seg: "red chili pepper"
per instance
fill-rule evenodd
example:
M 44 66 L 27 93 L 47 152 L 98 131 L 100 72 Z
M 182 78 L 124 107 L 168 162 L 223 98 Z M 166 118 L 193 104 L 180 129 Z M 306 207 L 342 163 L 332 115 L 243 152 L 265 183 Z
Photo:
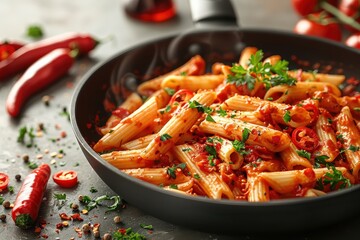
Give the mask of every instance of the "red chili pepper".
M 51 173 L 51 170 L 48 164 L 43 164 L 35 169 L 25 178 L 17 196 L 12 211 L 12 218 L 17 226 L 23 229 L 27 229 L 33 226 L 38 215 L 42 200 L 47 184 L 49 178 Z
M 6 189 L 7 189 L 9 181 L 9 179 L 8 175 L 7 175 L 4 173 L 0 173 L 0 192 Z
M 53 175 L 53 179 L 55 183 L 64 188 L 69 188 L 74 187 L 77 183 L 78 181 L 77 174 L 75 171 L 71 170 L 66 170 L 68 171 L 60 171 Z
M 37 61 L 31 66 L 27 70 L 21 77 L 14 85 L 11 90 L 7 98 L 6 105 L 7 110 L 10 116 L 15 117 L 19 115 L 22 107 L 28 98 L 29 98 L 35 93 L 41 90 L 57 80 L 63 75 L 66 74 L 73 64 L 74 60 L 73 57 L 73 53 L 70 49 L 62 48 L 54 50 L 43 57 Z
M 297 127 L 292 133 L 292 141 L 297 148 L 305 150 L 309 152 L 312 152 L 318 147 L 319 143 L 319 138 L 314 130 L 311 129 L 306 127 Z
M 59 48 L 63 48 L 78 49 L 79 54 L 86 54 L 95 48 L 98 43 L 94 38 L 87 34 L 71 33 L 67 33 L 32 43 L 26 45 L 15 52 L 6 59 L 0 62 L 0 80 L 3 80 L 7 78 L 20 71 L 23 71 L 36 61 L 45 55 L 54 50 Z
M 0 44 L 0 61 L 6 59 L 17 50 L 23 46 L 23 44 L 19 42 L 13 41 L 4 41 L 4 42 Z
M 190 90 L 186 89 L 181 89 L 175 93 L 171 98 L 169 102 L 169 106 L 170 105 L 174 104 L 174 102 L 186 102 L 188 101 L 194 96 L 194 92 Z
M 302 106 L 309 112 L 312 113 L 311 115 L 312 121 L 311 119 L 311 123 L 315 123 L 317 120 L 319 116 L 319 111 L 317 106 L 313 104 L 309 103 Z

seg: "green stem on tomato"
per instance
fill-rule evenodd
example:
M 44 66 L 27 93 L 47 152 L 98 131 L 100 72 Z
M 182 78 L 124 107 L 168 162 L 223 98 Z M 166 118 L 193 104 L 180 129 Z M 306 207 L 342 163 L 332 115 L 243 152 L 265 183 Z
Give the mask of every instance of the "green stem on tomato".
M 320 6 L 321 8 L 335 16 L 339 21 L 345 24 L 349 25 L 354 28 L 360 31 L 360 24 L 353 18 L 348 16 L 341 12 L 335 7 L 325 1 L 320 2 Z

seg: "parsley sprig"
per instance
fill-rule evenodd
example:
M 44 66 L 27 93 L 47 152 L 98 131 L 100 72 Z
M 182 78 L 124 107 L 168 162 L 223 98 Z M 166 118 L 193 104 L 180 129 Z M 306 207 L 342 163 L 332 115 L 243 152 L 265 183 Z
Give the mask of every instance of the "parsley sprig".
M 336 188 L 341 189 L 342 189 L 353 186 L 352 185 L 350 181 L 350 180 L 344 177 L 341 171 L 336 169 L 335 166 L 328 166 L 328 170 L 329 169 L 331 168 L 332 172 L 328 172 L 321 178 L 317 180 L 315 188 L 320 190 L 324 190 L 324 186 L 329 185 L 331 191 L 335 190 Z
M 205 113 L 206 115 L 205 121 L 215 122 L 211 115 L 212 114 L 214 110 L 211 108 L 207 106 L 205 106 L 195 100 L 191 100 L 187 103 L 189 103 L 189 108 L 193 109 L 197 109 L 198 112 Z
M 227 75 L 227 83 L 235 84 L 237 86 L 246 85 L 249 90 L 253 90 L 257 81 L 262 82 L 265 84 L 266 89 L 279 85 L 287 85 L 291 86 L 296 84 L 296 79 L 292 77 L 287 73 L 288 69 L 288 62 L 285 60 L 281 60 L 277 62 L 273 65 L 267 62 L 266 63 L 262 62 L 263 56 L 263 52 L 260 50 L 251 56 L 249 60 L 249 65 L 247 69 L 240 65 L 233 65 L 231 69 L 234 75 Z

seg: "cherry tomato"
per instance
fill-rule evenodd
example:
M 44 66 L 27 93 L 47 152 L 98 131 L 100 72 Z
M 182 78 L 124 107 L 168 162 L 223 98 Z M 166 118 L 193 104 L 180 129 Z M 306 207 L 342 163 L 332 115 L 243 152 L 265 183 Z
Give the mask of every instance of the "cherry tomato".
M 298 21 L 294 28 L 294 32 L 298 34 L 308 35 L 313 36 L 329 39 L 336 41 L 341 41 L 342 37 L 342 34 L 341 29 L 339 24 L 335 22 L 332 18 L 327 17 L 323 14 L 322 13 L 318 14 L 313 14 L 308 16 L 310 17 L 302 19 Z
M 174 104 L 174 102 L 186 102 L 190 100 L 194 95 L 194 92 L 190 90 L 186 89 L 182 89 L 178 91 L 171 97 L 171 98 L 169 102 L 169 106 L 170 105 Z
M 318 147 L 319 143 L 319 138 L 314 130 L 311 129 L 306 127 L 297 127 L 292 133 L 291 139 L 295 146 L 299 149 L 305 150 L 309 152 L 313 152 Z
M 301 16 L 305 16 L 319 11 L 319 7 L 318 5 L 319 1 L 317 0 L 292 0 L 292 5 L 295 11 Z
M 77 183 L 78 181 L 77 176 L 77 172 L 76 172 L 72 170 L 68 170 L 64 171 L 60 171 L 54 174 L 53 177 L 54 182 L 57 184 L 61 187 L 65 188 L 69 188 L 74 187 Z
M 347 46 L 355 48 L 360 49 L 360 32 L 358 33 L 356 33 L 348 37 L 345 41 L 345 43 Z
M 8 175 L 7 175 L 4 173 L 0 173 L 0 193 L 3 190 L 7 189 L 9 181 L 9 179 Z
M 355 19 L 356 21 L 360 23 L 360 18 L 359 14 L 360 12 L 360 2 L 357 0 L 340 0 L 338 7 L 339 11 L 348 16 Z M 360 31 L 348 25 L 345 25 L 345 27 L 349 30 L 353 32 L 355 32 Z

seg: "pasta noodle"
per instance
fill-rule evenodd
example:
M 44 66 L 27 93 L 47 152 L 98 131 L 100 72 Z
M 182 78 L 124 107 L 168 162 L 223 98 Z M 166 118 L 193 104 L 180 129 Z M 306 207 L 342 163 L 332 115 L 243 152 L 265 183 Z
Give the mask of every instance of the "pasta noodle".
M 181 67 L 139 85 L 136 93 L 131 94 L 107 120 L 106 124 L 97 128 L 100 138 L 92 147 L 104 160 L 124 173 L 160 187 L 164 190 L 195 197 L 255 202 L 265 202 L 283 199 L 305 197 L 319 197 L 344 188 L 348 188 L 359 182 L 360 159 L 360 98 L 352 96 L 343 96 L 338 86 L 345 81 L 345 75 L 339 75 L 305 72 L 300 69 L 288 70 L 288 63 L 279 55 L 271 55 L 265 58 L 263 52 L 254 47 L 248 47 L 243 50 L 238 62 L 231 66 L 220 62 L 207 66 L 201 56 L 195 56 Z M 149 97 L 144 103 L 139 95 Z M 207 74 L 204 69 L 212 69 Z

